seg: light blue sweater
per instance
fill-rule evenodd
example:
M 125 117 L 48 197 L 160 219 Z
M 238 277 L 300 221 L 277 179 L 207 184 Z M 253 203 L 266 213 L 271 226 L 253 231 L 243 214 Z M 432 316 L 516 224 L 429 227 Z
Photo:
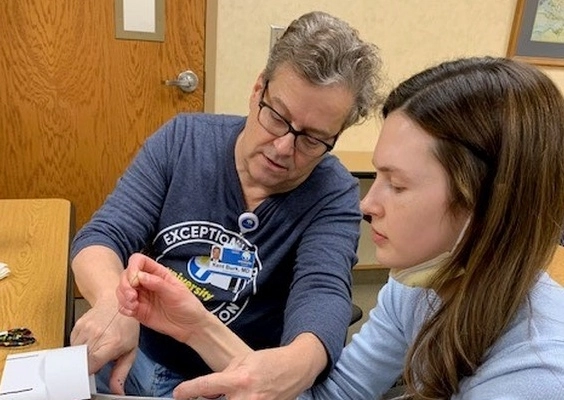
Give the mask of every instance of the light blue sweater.
M 564 288 L 552 280 L 547 274 L 543 274 L 530 293 L 528 304 L 524 305 L 505 333 L 490 350 L 475 375 L 461 380 L 460 391 L 450 400 L 564 400 Z M 429 309 L 428 295 L 436 299 L 436 294 L 426 289 L 408 287 L 391 278 L 379 293 L 377 306 L 371 310 L 369 319 L 344 350 L 334 369 L 326 381 L 303 394 L 299 399 L 377 399 L 390 388 L 402 372 L 406 352 L 416 336 Z

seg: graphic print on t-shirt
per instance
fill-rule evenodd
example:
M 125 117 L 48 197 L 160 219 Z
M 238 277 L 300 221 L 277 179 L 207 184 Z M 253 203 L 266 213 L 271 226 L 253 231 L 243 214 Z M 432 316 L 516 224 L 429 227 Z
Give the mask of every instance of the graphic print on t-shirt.
M 190 277 L 199 283 L 212 285 L 238 294 L 242 289 L 253 277 L 254 265 L 255 257 L 254 252 L 233 248 L 223 248 L 220 258 L 206 257 L 192 257 L 188 263 L 187 270 Z M 219 246 L 214 246 L 211 250 L 219 248 Z
M 176 275 L 204 304 L 214 302 L 212 311 L 224 322 L 228 323 L 238 316 L 252 295 L 256 294 L 256 280 L 261 268 L 261 263 L 256 251 L 256 247 L 238 233 L 226 229 L 220 225 L 204 221 L 192 221 L 171 226 L 158 234 L 153 243 L 154 248 L 162 254 L 155 259 L 171 269 Z M 198 255 L 191 255 L 188 260 L 181 263 L 176 257 L 167 257 L 174 250 L 176 255 L 184 252 L 182 246 L 205 248 L 206 255 L 201 255 L 204 251 L 200 251 Z M 186 253 L 194 254 L 193 250 Z

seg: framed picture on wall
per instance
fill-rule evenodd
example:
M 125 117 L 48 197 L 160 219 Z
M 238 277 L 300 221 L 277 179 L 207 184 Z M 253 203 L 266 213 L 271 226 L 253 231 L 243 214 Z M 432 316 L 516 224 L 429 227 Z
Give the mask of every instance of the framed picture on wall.
M 564 66 L 564 3 L 559 0 L 517 0 L 507 56 L 533 64 L 551 66 Z

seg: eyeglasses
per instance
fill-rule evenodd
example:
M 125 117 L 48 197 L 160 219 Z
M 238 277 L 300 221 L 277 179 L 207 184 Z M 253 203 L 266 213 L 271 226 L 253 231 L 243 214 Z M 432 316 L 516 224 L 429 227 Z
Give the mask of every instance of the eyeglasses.
M 0 332 L 0 346 L 10 347 L 23 346 L 29 345 L 35 343 L 36 340 L 32 333 L 29 329 L 25 328 L 14 328 L 6 331 Z
M 294 134 L 294 148 L 307 155 L 314 157 L 319 157 L 335 147 L 302 131 L 297 131 L 288 120 L 283 117 L 271 106 L 264 101 L 264 97 L 268 86 L 269 81 L 266 81 L 259 103 L 258 121 L 265 130 L 274 136 L 278 137 L 282 137 L 289 133 Z M 334 137 L 335 141 L 341 132 L 338 132 Z

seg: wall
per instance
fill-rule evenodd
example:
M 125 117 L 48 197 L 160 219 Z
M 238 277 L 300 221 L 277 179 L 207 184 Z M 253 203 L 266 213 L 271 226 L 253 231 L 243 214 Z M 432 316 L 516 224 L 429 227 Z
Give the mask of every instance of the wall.
M 443 60 L 462 56 L 479 55 L 505 56 L 515 9 L 516 0 L 474 0 L 470 1 L 450 0 L 351 0 L 345 1 L 323 0 L 304 0 L 297 2 L 286 0 L 208 0 L 208 4 L 217 9 L 217 30 L 215 34 L 215 71 L 208 71 L 206 81 L 214 84 L 213 93 L 207 92 L 213 100 L 207 103 L 208 111 L 227 113 L 246 114 L 251 87 L 264 65 L 268 54 L 271 24 L 285 26 L 296 17 L 311 10 L 324 10 L 342 18 L 357 28 L 363 38 L 376 44 L 381 50 L 388 87 L 424 68 Z M 351 128 L 338 143 L 337 150 L 363 150 L 373 147 L 379 127 L 378 122 L 374 120 L 363 125 Z M 543 68 L 553 79 L 564 93 L 564 68 Z
M 223 113 L 246 114 L 251 87 L 266 62 L 270 37 L 270 25 L 286 25 L 297 16 L 312 10 L 323 10 L 343 18 L 357 28 L 363 38 L 374 43 L 381 49 L 387 88 L 391 87 L 401 80 L 426 67 L 447 59 L 465 56 L 480 55 L 504 56 L 506 53 L 517 0 L 474 0 L 470 1 L 450 0 L 350 0 L 346 1 L 324 0 L 304 0 L 297 2 L 286 0 L 207 0 L 213 7 L 216 20 L 209 26 L 216 31 L 207 37 L 216 39 L 211 47 L 213 54 L 209 54 L 215 63 L 209 62 L 206 77 L 207 84 L 213 84 L 213 88 L 206 92 L 206 110 Z M 373 120 L 360 126 L 350 128 L 341 138 L 337 146 L 338 150 L 364 150 L 373 148 L 377 138 L 380 122 Z M 546 72 L 564 92 L 564 68 L 542 68 Z M 361 262 L 371 262 L 373 255 L 362 250 L 371 248 L 364 234 L 361 249 Z M 362 187 L 366 191 L 366 181 Z

